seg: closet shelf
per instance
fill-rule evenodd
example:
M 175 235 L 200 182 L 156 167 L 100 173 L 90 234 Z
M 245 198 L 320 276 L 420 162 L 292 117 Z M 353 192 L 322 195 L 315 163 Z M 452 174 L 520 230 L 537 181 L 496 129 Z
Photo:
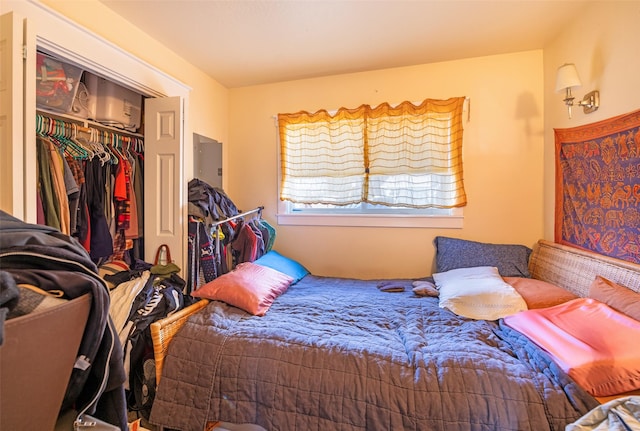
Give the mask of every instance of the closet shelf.
M 35 113 L 75 123 L 86 128 L 92 128 L 117 133 L 121 135 L 139 138 L 144 138 L 143 134 L 131 132 L 120 128 L 110 126 L 94 121 L 54 111 L 38 108 Z

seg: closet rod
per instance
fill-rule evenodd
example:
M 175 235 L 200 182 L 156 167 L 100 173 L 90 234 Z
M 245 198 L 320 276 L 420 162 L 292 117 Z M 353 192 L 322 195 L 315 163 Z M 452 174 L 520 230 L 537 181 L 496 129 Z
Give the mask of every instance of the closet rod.
M 211 229 L 214 233 L 214 252 L 215 256 L 214 258 L 217 265 L 221 264 L 220 245 L 220 225 L 235 219 L 241 218 L 246 216 L 257 212 L 261 212 L 264 208 L 262 205 L 253 209 L 222 220 L 217 221 L 211 224 Z
M 212 223 L 210 227 L 216 227 L 222 224 L 235 219 L 247 216 L 256 212 L 261 212 L 264 208 L 262 205 L 251 210 L 230 217 L 223 220 L 215 221 L 217 222 Z
M 64 121 L 72 122 L 80 125 L 85 128 L 92 128 L 126 136 L 138 138 L 144 138 L 143 134 L 136 133 L 114 127 L 108 126 L 91 120 L 79 118 L 66 114 L 48 111 L 49 110 L 37 109 L 36 113 L 43 116 Z

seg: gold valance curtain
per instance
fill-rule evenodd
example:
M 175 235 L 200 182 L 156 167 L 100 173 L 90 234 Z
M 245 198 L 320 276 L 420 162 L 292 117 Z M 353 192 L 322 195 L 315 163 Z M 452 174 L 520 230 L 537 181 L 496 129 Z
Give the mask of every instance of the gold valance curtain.
M 394 108 L 386 103 L 373 108 L 367 105 L 352 109 L 341 108 L 333 116 L 324 110 L 313 113 L 278 114 L 281 158 L 281 199 L 299 203 L 343 205 L 367 203 L 398 207 L 423 208 L 451 208 L 466 205 L 466 199 L 462 178 L 462 116 L 464 97 L 445 100 L 428 99 L 417 106 L 410 102 L 404 102 Z

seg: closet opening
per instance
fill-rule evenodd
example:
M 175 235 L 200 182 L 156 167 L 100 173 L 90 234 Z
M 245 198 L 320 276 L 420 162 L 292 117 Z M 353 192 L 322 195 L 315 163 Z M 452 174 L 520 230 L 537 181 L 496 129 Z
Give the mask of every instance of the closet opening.
M 36 127 L 37 223 L 55 227 L 65 234 L 75 237 L 83 246 L 97 265 L 116 260 L 131 262 L 145 259 L 144 234 L 144 96 L 70 62 L 43 51 L 38 51 L 36 62 Z

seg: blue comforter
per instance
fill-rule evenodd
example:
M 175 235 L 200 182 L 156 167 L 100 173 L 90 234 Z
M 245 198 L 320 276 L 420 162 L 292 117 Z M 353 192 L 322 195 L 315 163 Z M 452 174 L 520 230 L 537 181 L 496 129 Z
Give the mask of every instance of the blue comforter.
M 270 431 L 349 430 L 484 430 L 561 430 L 598 404 L 593 398 L 574 384 L 546 355 L 519 333 L 495 322 L 470 320 L 439 308 L 437 298 L 415 297 L 410 289 L 410 281 L 400 281 L 408 288 L 403 293 L 389 293 L 378 290 L 375 281 L 327 278 L 308 275 L 278 299 L 264 317 L 256 317 L 215 300 L 191 318 L 171 344 L 151 415 L 151 422 L 175 429 L 201 431 L 209 421 L 259 424 Z

